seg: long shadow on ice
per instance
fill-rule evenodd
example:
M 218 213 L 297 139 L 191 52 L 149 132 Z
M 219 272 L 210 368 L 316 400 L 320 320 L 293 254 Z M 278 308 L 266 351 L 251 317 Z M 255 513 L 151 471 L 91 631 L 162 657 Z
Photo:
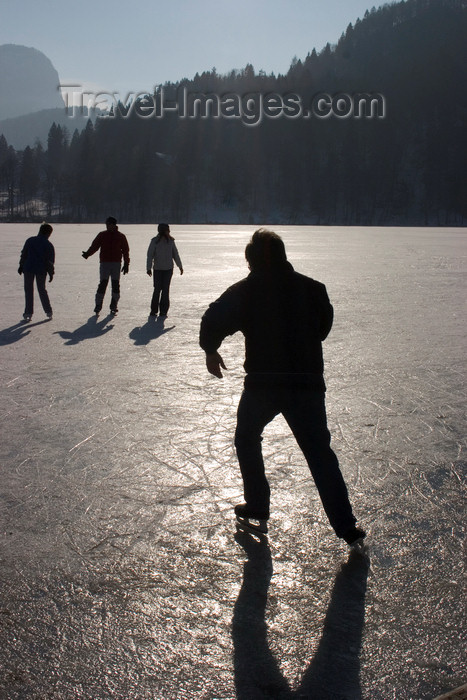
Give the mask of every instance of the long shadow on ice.
M 134 341 L 134 345 L 147 345 L 152 340 L 156 339 L 176 327 L 172 326 L 167 328 L 164 327 L 164 320 L 158 319 L 157 321 L 154 319 L 150 319 L 142 326 L 135 327 L 128 336 Z
M 308 664 L 298 688 L 293 691 L 279 669 L 279 665 L 268 645 L 266 615 L 268 589 L 273 571 L 272 561 L 269 546 L 265 540 L 261 541 L 244 533 L 238 533 L 236 538 L 248 556 L 244 569 L 243 583 L 235 606 L 232 624 L 236 694 L 237 700 L 260 700 L 264 698 L 273 698 L 277 700 L 312 699 L 328 700 L 343 697 L 353 700 L 361 700 L 360 671 L 359 658 L 364 620 L 364 604 L 369 566 L 369 560 L 360 553 L 353 551 L 337 573 L 323 627 L 322 635 L 317 649 L 312 659 Z
M 14 343 L 29 335 L 31 328 L 50 322 L 48 318 L 35 323 L 28 323 L 24 321 L 21 321 L 14 325 L 0 331 L 0 346 Z
M 72 332 L 66 331 L 56 331 L 55 333 L 68 342 L 64 345 L 74 345 L 86 340 L 99 337 L 113 329 L 114 325 L 109 323 L 113 316 L 110 314 L 99 322 L 98 317 L 95 315 L 89 318 L 87 322 Z

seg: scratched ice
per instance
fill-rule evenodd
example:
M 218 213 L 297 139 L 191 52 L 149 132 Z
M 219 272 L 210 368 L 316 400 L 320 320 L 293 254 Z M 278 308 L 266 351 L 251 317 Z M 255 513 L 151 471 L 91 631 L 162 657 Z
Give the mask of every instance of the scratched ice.
M 197 339 L 202 310 L 228 285 L 247 273 L 242 251 L 254 227 L 172 227 L 186 271 L 182 278 L 175 272 L 172 285 L 172 306 L 165 324 L 147 322 L 152 283 L 145 273 L 145 254 L 154 226 L 121 226 L 131 244 L 131 273 L 123 278 L 119 317 L 102 316 L 96 321 L 92 314 L 98 271 L 97 257 L 84 261 L 80 255 L 101 226 L 55 225 L 56 276 L 50 288 L 55 318 L 47 323 L 37 300 L 32 324 L 22 325 L 23 291 L 16 269 L 22 242 L 38 228 L 30 225 L 2 225 L 0 363 L 2 430 L 0 500 L 1 567 L 0 572 L 0 697 L 9 698 L 160 700 L 298 699 L 427 700 L 465 683 L 465 593 L 462 582 L 463 506 L 464 502 L 466 230 L 458 229 L 391 229 L 278 227 L 295 268 L 325 282 L 336 310 L 335 326 L 325 346 L 329 425 L 356 512 L 369 534 L 369 559 L 350 555 L 330 530 L 301 454 L 280 417 L 266 429 L 264 449 L 273 492 L 269 542 L 234 537 L 233 505 L 241 499 L 241 483 L 232 443 L 236 407 L 242 386 L 242 337 L 227 339 L 223 354 L 229 369 L 223 382 L 207 376 Z

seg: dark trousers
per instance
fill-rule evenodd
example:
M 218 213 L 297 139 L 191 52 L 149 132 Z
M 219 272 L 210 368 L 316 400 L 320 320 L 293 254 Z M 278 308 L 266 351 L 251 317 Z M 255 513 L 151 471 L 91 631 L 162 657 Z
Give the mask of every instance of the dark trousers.
M 120 297 L 120 262 L 100 262 L 100 281 L 96 292 L 95 301 L 96 309 L 101 309 L 108 284 L 109 277 L 111 280 L 111 298 L 110 309 L 117 309 L 118 302 Z
M 331 437 L 327 427 L 324 392 L 310 389 L 291 389 L 268 387 L 250 389 L 245 388 L 238 407 L 235 444 L 244 486 L 245 501 L 251 509 L 260 513 L 269 514 L 270 489 L 265 473 L 261 447 L 262 435 L 265 426 L 279 414 L 283 415 L 306 459 L 330 523 L 338 536 L 341 536 L 356 523 L 349 500 L 347 489 L 339 467 L 337 458 L 330 446 Z
M 52 310 L 46 286 L 46 282 L 47 274 L 37 274 L 28 272 L 24 272 L 23 275 L 24 279 L 25 301 L 25 315 L 32 315 L 34 308 L 34 281 L 35 279 L 39 297 L 44 311 L 47 315 L 52 312 Z
M 151 313 L 157 315 L 158 312 L 161 315 L 167 315 L 170 304 L 169 293 L 170 285 L 173 274 L 173 269 L 167 270 L 153 270 L 153 277 L 154 289 L 151 302 Z

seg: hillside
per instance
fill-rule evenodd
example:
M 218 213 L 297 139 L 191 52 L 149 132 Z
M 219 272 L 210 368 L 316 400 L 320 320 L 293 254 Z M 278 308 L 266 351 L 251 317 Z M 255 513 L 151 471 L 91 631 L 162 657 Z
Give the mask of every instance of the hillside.
M 306 224 L 337 224 L 464 225 L 466 220 L 467 96 L 465 92 L 467 65 L 467 0 L 407 0 L 367 12 L 362 19 L 344 29 L 338 44 L 293 60 L 287 75 L 256 74 L 253 66 L 221 76 L 214 70 L 176 84 L 166 84 L 144 102 L 118 107 L 71 138 L 57 125 L 49 136 L 47 154 L 28 154 L 28 169 L 43 158 L 48 178 L 39 178 L 34 200 L 41 193 L 48 217 L 73 221 L 102 219 L 110 210 L 121 220 L 140 222 L 163 220 L 174 222 L 270 222 Z M 26 196 L 17 185 L 16 200 L 11 194 L 11 151 L 0 141 L 0 163 L 10 152 L 10 176 L 0 174 L 0 189 L 10 194 L 3 207 L 5 217 L 31 215 L 32 209 L 19 204 Z M 16 184 L 25 160 L 17 159 Z M 168 99 L 177 107 L 168 112 Z
M 48 109 L 60 108 L 64 109 L 64 103 L 58 87 L 60 82 L 58 74 L 51 62 L 43 53 L 33 48 L 11 44 L 0 45 L 0 93 L 2 97 L 0 105 L 0 122 L 9 119 Z

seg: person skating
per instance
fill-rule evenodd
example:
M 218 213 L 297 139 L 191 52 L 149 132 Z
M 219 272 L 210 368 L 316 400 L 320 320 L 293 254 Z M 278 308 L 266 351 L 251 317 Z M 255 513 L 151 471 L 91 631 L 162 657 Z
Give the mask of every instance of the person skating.
M 95 297 L 95 307 L 94 311 L 97 315 L 101 311 L 109 278 L 111 279 L 111 293 L 110 312 L 115 315 L 118 311 L 118 303 L 120 296 L 120 273 L 128 274 L 130 260 L 128 242 L 126 236 L 118 230 L 117 221 L 114 217 L 108 217 L 106 221 L 106 230 L 100 232 L 96 237 L 87 251 L 82 251 L 82 257 L 86 259 L 100 249 L 100 280 Z M 120 267 L 123 259 L 123 268 Z
M 153 277 L 153 284 L 154 288 L 151 301 L 150 316 L 154 318 L 159 313 L 162 318 L 166 318 L 170 305 L 169 291 L 173 273 L 174 261 L 183 276 L 183 266 L 174 239 L 170 233 L 170 228 L 168 224 L 158 224 L 158 235 L 152 239 L 149 245 L 147 253 L 147 274 Z
M 34 281 L 35 281 L 43 309 L 49 319 L 52 319 L 52 308 L 46 286 L 47 275 L 49 275 L 49 282 L 52 282 L 54 274 L 55 252 L 54 247 L 49 239 L 54 227 L 44 222 L 40 227 L 37 235 L 27 239 L 21 252 L 18 273 L 24 277 L 25 307 L 23 317 L 28 323 L 32 318 L 34 307 Z
M 205 351 L 207 370 L 216 377 L 221 378 L 225 364 L 218 350 L 226 336 L 241 331 L 245 337 L 245 372 L 244 389 L 238 406 L 235 445 L 243 480 L 245 503 L 236 506 L 235 512 L 240 526 L 266 533 L 270 512 L 270 487 L 266 477 L 261 448 L 262 434 L 265 427 L 278 413 L 284 416 L 306 459 L 330 523 L 337 535 L 351 545 L 361 545 L 365 532 L 357 527 L 336 455 L 331 448 L 325 408 L 325 390 L 322 342 L 331 330 L 333 319 L 333 310 L 324 284 L 296 272 L 287 260 L 284 244 L 278 234 L 261 228 L 254 233 L 244 252 L 251 272 L 247 277 L 230 287 L 207 309 L 202 318 L 200 332 L 200 346 Z

